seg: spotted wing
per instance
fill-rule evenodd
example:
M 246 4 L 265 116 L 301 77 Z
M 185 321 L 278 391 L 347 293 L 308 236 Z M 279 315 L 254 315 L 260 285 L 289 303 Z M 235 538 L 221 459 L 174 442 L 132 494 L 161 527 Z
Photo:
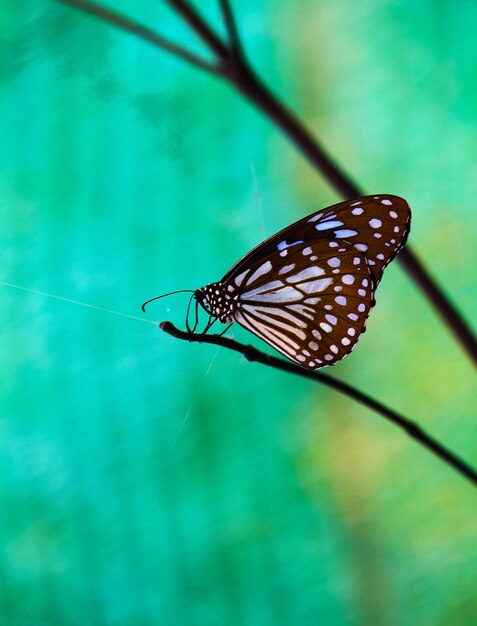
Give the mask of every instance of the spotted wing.
M 237 322 L 264 340 L 288 358 L 305 367 L 311 369 L 333 364 L 351 352 L 364 329 L 369 312 L 374 303 L 374 283 L 365 257 L 349 242 L 337 240 L 326 241 L 319 240 L 311 243 L 298 242 L 286 248 L 286 255 L 282 255 L 283 251 L 275 250 L 266 260 L 260 259 L 235 276 L 225 286 L 230 294 L 238 297 L 234 317 Z
M 278 252 L 285 256 L 290 246 L 303 244 L 308 245 L 321 241 L 330 241 L 347 242 L 365 257 L 375 288 L 380 281 L 384 268 L 395 256 L 406 242 L 410 226 L 411 213 L 407 202 L 398 196 L 390 195 L 375 195 L 342 202 L 319 211 L 292 224 L 256 247 L 231 268 L 222 281 L 226 282 L 232 280 L 253 264 L 258 264 Z

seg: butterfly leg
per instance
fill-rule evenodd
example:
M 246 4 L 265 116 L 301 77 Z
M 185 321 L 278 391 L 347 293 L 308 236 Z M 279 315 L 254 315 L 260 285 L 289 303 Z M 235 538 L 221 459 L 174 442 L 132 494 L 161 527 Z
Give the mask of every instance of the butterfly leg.
M 235 322 L 231 322 L 233 323 L 228 324 L 226 328 L 218 335 L 220 337 L 224 335 L 233 324 Z
M 196 330 L 199 322 L 199 318 L 198 311 L 199 303 L 200 302 L 196 301 L 195 308 L 195 321 L 194 326 L 191 332 L 194 333 L 195 333 Z
M 218 318 L 216 318 L 210 315 L 209 320 L 205 328 L 202 332 L 201 334 L 205 334 L 209 331 L 208 330 L 214 325 Z
M 191 329 L 189 323 L 189 317 L 191 305 L 193 297 L 193 295 L 192 295 L 189 301 L 188 307 L 187 307 L 185 323 L 188 334 L 189 333 L 195 332 L 192 330 Z M 196 320 L 196 324 L 197 326 L 197 322 Z M 195 327 L 194 325 L 194 329 L 195 331 Z

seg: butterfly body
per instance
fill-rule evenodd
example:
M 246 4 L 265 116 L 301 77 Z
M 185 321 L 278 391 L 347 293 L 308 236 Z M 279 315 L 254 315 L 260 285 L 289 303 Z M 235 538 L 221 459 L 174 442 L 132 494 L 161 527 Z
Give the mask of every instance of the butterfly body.
M 237 309 L 238 293 L 234 296 L 225 291 L 221 282 L 216 282 L 208 285 L 195 291 L 194 296 L 204 309 L 210 315 L 217 318 L 221 323 L 228 324 L 235 322 L 235 313 Z
M 384 269 L 406 242 L 410 225 L 410 210 L 405 200 L 396 196 L 380 195 L 346 201 L 319 211 L 292 224 L 257 246 L 234 265 L 221 280 L 196 290 L 193 296 L 209 315 L 223 323 L 237 322 L 264 340 L 288 358 L 309 369 L 314 369 L 335 363 L 351 351 L 364 330 L 369 313 L 375 302 L 374 295 Z

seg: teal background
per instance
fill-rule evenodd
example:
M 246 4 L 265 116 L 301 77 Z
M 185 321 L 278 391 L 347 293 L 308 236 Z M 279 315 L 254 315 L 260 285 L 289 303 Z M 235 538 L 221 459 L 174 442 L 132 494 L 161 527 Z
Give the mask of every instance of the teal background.
M 150 324 L 0 284 L 0 625 L 139 626 L 469 625 L 477 614 L 477 493 L 468 483 L 374 413 L 323 387 L 246 361 L 235 353 L 172 339 Z M 339 199 L 274 126 L 224 85 L 140 41 L 59 4 L 45 0 L 6 0 L 0 4 L 0 193 L 1 281 L 154 321 L 169 319 L 183 326 L 187 295 L 155 303 L 144 316 L 139 305 L 148 298 L 173 289 L 196 288 L 217 279 L 254 244 L 292 221 Z M 235 1 L 240 29 L 256 68 L 367 192 L 402 194 L 414 209 L 411 244 L 475 327 L 477 247 L 477 4 L 467 1 Z M 387 269 L 366 334 L 352 355 L 329 371 L 407 415 L 477 466 L 475 373 L 469 361 L 398 263 Z M 162 2 L 123 0 L 111 5 L 198 51 L 202 47 Z M 216 2 L 209 0 L 200 8 L 221 29 Z M 241 328 L 233 328 L 234 337 L 267 348 Z

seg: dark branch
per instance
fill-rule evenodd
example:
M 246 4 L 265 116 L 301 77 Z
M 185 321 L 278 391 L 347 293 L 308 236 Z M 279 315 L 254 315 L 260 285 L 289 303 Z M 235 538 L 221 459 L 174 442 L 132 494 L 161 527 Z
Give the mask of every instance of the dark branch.
M 160 328 L 167 333 L 177 338 L 191 342 L 206 343 L 220 346 L 241 353 L 248 361 L 254 361 L 273 368 L 324 384 L 333 389 L 347 396 L 379 414 L 403 430 L 420 444 L 477 486 L 477 473 L 474 469 L 429 435 L 415 423 L 390 409 L 383 404 L 351 386 L 327 374 L 317 371 L 307 370 L 291 362 L 264 353 L 249 345 L 242 344 L 231 339 L 219 335 L 193 334 L 179 330 L 172 323 L 165 321 L 160 324 Z
M 475 365 L 477 365 L 477 340 L 470 327 L 459 311 L 439 286 L 433 279 L 413 250 L 407 245 L 401 252 L 398 259 L 407 272 L 426 295 L 431 303 L 444 321 L 453 332 L 456 339 L 460 342 L 461 346 L 466 352 Z
M 206 61 L 163 37 L 152 30 L 114 11 L 86 0 L 54 0 L 61 3 L 78 9 L 99 19 L 112 25 L 117 28 L 134 35 L 187 62 L 197 68 L 221 77 L 223 71 L 220 67 Z

